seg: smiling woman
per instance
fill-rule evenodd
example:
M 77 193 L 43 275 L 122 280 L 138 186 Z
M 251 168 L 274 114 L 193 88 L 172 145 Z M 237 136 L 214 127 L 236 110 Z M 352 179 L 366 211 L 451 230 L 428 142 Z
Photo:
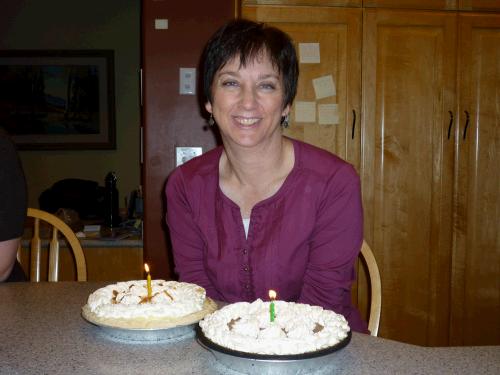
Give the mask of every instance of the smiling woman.
M 367 332 L 366 326 L 351 303 L 350 288 L 355 275 L 353 266 L 362 244 L 362 212 L 359 179 L 353 167 L 333 154 L 304 143 L 283 136 L 282 127 L 288 124 L 287 118 L 296 92 L 298 73 L 297 56 L 291 40 L 286 34 L 275 28 L 245 20 L 235 20 L 220 28 L 209 41 L 204 52 L 203 79 L 206 109 L 219 128 L 223 145 L 175 169 L 168 179 L 166 190 L 167 202 L 167 221 L 172 239 L 175 267 L 181 280 L 198 284 L 205 288 L 209 297 L 225 302 L 252 301 L 258 298 L 267 299 L 269 289 L 275 290 L 282 300 L 322 306 L 345 316 L 353 330 Z

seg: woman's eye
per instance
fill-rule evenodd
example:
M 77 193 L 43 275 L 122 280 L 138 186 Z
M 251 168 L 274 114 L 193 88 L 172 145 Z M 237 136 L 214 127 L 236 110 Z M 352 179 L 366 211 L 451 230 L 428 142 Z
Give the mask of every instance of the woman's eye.
M 238 82 L 237 81 L 229 80 L 228 81 L 224 81 L 222 82 L 222 86 L 229 87 L 233 87 L 238 85 Z
M 262 83 L 258 86 L 261 88 L 267 90 L 274 90 L 276 88 L 275 84 L 271 83 Z

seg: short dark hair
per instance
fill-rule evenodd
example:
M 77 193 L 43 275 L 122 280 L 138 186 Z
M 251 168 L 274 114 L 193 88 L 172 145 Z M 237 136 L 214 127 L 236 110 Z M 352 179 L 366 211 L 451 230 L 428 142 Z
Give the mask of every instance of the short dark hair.
M 274 27 L 244 19 L 238 19 L 229 22 L 216 31 L 206 45 L 203 55 L 203 90 L 206 102 L 212 102 L 212 94 L 211 89 L 215 74 L 229 61 L 238 55 L 241 66 L 245 66 L 247 62 L 256 58 L 263 52 L 267 52 L 273 64 L 282 76 L 284 88 L 284 106 L 292 103 L 296 94 L 299 71 L 296 52 L 291 39 L 286 33 Z

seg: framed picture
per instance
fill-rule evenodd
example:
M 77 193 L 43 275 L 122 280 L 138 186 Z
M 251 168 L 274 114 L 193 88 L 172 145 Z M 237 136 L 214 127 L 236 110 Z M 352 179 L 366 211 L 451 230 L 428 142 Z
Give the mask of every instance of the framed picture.
M 114 72 L 114 54 L 112 50 L 0 50 L 0 126 L 8 132 L 20 149 L 30 150 L 43 149 L 112 149 L 116 148 L 115 135 Z

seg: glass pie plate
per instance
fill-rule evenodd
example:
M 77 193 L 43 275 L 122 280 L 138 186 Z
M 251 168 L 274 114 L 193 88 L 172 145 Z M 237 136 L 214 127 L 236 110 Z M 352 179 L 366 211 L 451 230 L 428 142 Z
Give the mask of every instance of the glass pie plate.
M 126 319 L 101 319 L 91 312 L 88 305 L 82 306 L 82 316 L 86 321 L 99 328 L 101 333 L 106 337 L 115 341 L 131 343 L 165 343 L 174 342 L 195 337 L 195 328 L 198 322 L 207 314 L 211 313 L 217 309 L 217 304 L 212 300 L 207 298 L 201 311 L 178 318 L 166 320 L 167 319 L 155 319 L 157 320 L 146 319 L 130 321 Z
M 345 347 L 351 340 L 352 333 L 349 331 L 347 336 L 341 341 L 330 347 L 313 352 L 299 354 L 283 355 L 270 355 L 249 353 L 235 350 L 223 347 L 213 342 L 205 336 L 199 325 L 196 328 L 197 340 L 202 346 L 212 352 L 218 362 L 230 369 L 243 374 L 268 375 L 274 374 L 285 375 L 292 374 L 296 375 L 303 374 L 326 374 L 324 371 L 332 361 L 337 351 Z

